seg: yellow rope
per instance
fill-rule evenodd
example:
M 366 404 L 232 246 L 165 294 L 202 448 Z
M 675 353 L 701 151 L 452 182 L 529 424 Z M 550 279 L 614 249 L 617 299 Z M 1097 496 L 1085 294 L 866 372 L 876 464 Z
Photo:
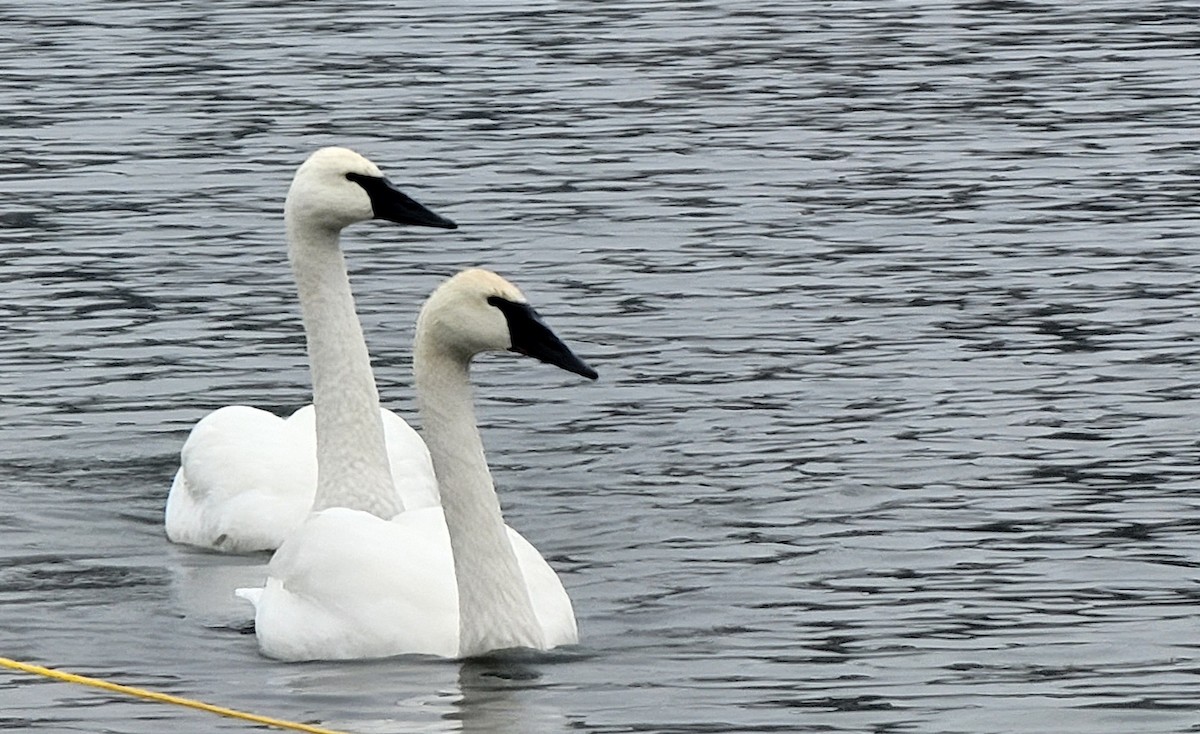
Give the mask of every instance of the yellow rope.
M 90 686 L 139 698 L 192 708 L 263 725 L 313 734 L 345 734 L 334 730 L 261 716 L 171 695 L 113 683 L 100 679 L 82 676 L 0 657 L 0 666 L 42 676 L 53 679 Z

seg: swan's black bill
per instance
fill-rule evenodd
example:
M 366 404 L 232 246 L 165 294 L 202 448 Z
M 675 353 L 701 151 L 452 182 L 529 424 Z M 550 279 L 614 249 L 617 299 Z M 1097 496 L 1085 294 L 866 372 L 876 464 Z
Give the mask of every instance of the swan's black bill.
M 500 310 L 504 315 L 508 324 L 512 342 L 511 351 L 535 358 L 541 361 L 593 380 L 597 379 L 598 373 L 576 356 L 553 332 L 542 320 L 539 314 L 526 303 L 519 303 L 497 296 L 490 296 L 488 302 Z
M 356 173 L 347 173 L 345 177 L 361 186 L 368 194 L 375 217 L 402 224 L 435 227 L 455 230 L 458 226 L 452 221 L 434 213 L 402 192 L 386 178 L 369 176 Z

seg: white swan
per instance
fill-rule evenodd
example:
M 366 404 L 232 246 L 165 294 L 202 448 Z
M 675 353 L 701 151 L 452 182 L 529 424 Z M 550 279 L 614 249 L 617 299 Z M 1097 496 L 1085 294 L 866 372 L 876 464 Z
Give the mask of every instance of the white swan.
M 405 511 L 389 521 L 365 511 L 337 507 L 314 513 L 279 549 L 270 562 L 265 588 L 237 591 L 256 606 L 256 633 L 261 650 L 270 657 L 288 660 L 368 658 L 415 653 L 461 658 L 513 647 L 545 649 L 578 641 L 571 602 L 555 572 L 526 540 L 504 524 L 475 419 L 469 375 L 469 361 L 479 352 L 509 350 L 534 357 L 594 380 L 596 373 L 581 361 L 543 324 L 516 287 L 489 271 L 468 269 L 441 285 L 425 304 L 418 319 L 414 358 L 414 375 L 420 413 L 439 484 L 442 507 Z M 338 477 L 358 494 L 355 476 Z M 317 441 L 327 440 L 322 428 Z
M 181 453 L 181 464 L 169 493 L 165 513 L 166 534 L 171 541 L 229 552 L 274 550 L 313 510 L 333 505 L 324 475 L 353 476 L 364 497 L 342 497 L 336 502 L 390 517 L 403 509 L 437 506 L 436 484 L 426 448 L 417 433 L 392 412 L 379 409 L 378 396 L 339 243 L 340 230 L 351 224 L 375 218 L 406 224 L 455 229 L 454 223 L 433 213 L 396 189 L 369 160 L 345 148 L 324 148 L 313 153 L 296 172 L 284 207 L 290 257 L 298 287 L 306 333 L 317 409 L 303 408 L 286 420 L 248 406 L 226 406 L 206 416 L 193 429 Z M 314 422 L 320 424 L 327 440 L 318 445 Z

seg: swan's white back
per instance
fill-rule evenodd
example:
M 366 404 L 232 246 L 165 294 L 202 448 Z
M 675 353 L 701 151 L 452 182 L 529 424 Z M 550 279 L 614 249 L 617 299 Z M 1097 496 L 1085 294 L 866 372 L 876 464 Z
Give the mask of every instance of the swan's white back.
M 227 406 L 207 415 L 194 427 L 181 453 L 181 467 L 177 472 L 166 504 L 166 532 L 171 541 L 231 552 L 246 552 L 275 549 L 305 519 L 311 506 L 317 478 L 316 456 L 301 425 L 249 406 Z
M 181 453 L 181 465 L 174 478 L 166 506 L 165 527 L 170 541 L 226 552 L 245 553 L 275 549 L 300 526 L 311 510 L 317 483 L 316 437 L 314 408 L 309 404 L 284 419 L 266 411 L 246 406 L 227 406 L 207 415 L 193 429 Z M 391 473 L 399 503 L 414 509 L 439 505 L 433 469 L 426 446 L 416 431 L 392 411 L 381 410 Z

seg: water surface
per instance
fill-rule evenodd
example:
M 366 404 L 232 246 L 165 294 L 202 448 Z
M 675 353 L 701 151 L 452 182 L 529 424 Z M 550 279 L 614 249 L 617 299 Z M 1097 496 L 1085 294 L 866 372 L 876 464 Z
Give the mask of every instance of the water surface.
M 352 732 L 1178 732 L 1200 728 L 1196 611 L 1200 611 L 1197 274 L 1199 11 L 1183 3 L 827 2 L 244 3 L 84 3 L 1 7 L 0 74 L 0 280 L 0 654 Z M 557 568 L 575 603 L 583 644 L 557 653 L 463 663 L 411 659 L 284 665 L 259 657 L 231 587 L 258 577 L 266 557 L 228 558 L 171 546 L 161 535 L 161 510 L 187 429 L 210 409 L 238 402 L 287 413 L 310 399 L 302 334 L 281 234 L 281 203 L 293 170 L 312 148 L 330 143 L 355 146 L 461 230 L 435 234 L 364 223 L 346 234 L 347 259 L 385 403 L 410 415 L 409 345 L 416 308 L 438 281 L 465 265 L 488 265 L 510 277 L 603 377 L 595 384 L 516 358 L 490 357 L 476 369 L 484 434 L 507 516 Z M 248 725 L 0 672 L 0 729 L 54 732 L 248 731 Z

